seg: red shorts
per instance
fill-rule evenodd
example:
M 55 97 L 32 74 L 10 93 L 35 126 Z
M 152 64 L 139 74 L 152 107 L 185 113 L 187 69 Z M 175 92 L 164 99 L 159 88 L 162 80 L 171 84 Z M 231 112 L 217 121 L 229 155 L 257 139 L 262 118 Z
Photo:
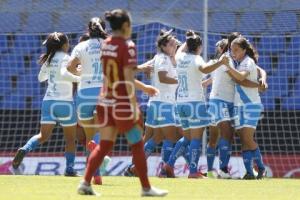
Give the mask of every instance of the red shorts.
M 107 103 L 99 103 L 96 108 L 97 112 L 98 120 L 98 124 L 102 127 L 112 126 L 117 128 L 118 129 L 120 133 L 124 133 L 130 130 L 136 125 L 143 127 L 143 119 L 140 111 L 140 116 L 136 117 L 134 116 L 136 115 L 131 108 L 131 104 L 130 103 L 125 101 L 126 102 L 120 102 L 111 104 Z

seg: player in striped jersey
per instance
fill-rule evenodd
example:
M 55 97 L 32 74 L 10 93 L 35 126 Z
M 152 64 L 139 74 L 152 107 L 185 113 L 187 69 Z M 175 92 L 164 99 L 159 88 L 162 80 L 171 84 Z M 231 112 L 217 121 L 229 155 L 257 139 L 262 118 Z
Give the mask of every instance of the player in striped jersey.
M 75 176 L 76 172 L 73 167 L 74 166 L 75 154 L 76 122 L 76 116 L 75 107 L 73 101 L 72 86 L 72 82 L 76 82 L 80 81 L 80 77 L 72 74 L 66 70 L 66 66 L 69 60 L 69 55 L 67 54 L 69 47 L 69 42 L 67 36 L 64 34 L 55 32 L 48 35 L 47 39 L 42 43 L 46 46 L 47 52 L 41 56 L 40 63 L 42 66 L 37 79 L 41 82 L 48 80 L 48 87 L 42 103 L 41 120 L 41 124 L 40 133 L 30 138 L 25 145 L 18 150 L 15 156 L 12 164 L 14 169 L 17 169 L 21 163 L 25 155 L 29 152 L 34 150 L 38 145 L 43 143 L 49 139 L 57 122 L 63 127 L 64 137 L 66 141 L 65 151 L 66 163 L 65 176 Z

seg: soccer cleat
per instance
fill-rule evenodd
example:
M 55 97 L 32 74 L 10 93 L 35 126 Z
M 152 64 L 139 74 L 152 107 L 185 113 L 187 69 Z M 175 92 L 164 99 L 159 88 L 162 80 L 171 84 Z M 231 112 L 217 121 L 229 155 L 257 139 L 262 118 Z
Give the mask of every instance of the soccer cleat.
M 66 168 L 64 175 L 64 176 L 69 177 L 78 177 L 78 175 L 76 171 L 71 167 L 67 167 L 69 168 Z
M 106 169 L 111 160 L 112 159 L 108 156 L 105 156 L 102 163 L 100 167 L 100 174 L 103 175 L 105 174 L 107 170 Z
M 266 177 L 266 171 L 263 167 L 263 169 L 259 169 L 258 172 L 258 176 L 257 174 L 256 179 L 264 179 L 262 178 Z
M 191 178 L 192 179 L 196 179 L 207 178 L 203 173 L 199 172 L 197 173 L 193 173 L 188 175 L 189 180 Z
M 207 174 L 207 178 L 215 179 L 218 178 L 218 174 L 214 171 L 208 171 Z
M 81 181 L 77 189 L 78 194 L 83 195 L 92 195 L 99 196 L 101 195 L 93 191 L 92 187 L 84 181 Z
M 136 176 L 136 171 L 134 165 L 133 166 L 131 165 L 129 166 L 128 166 L 124 172 L 124 174 L 122 175 L 129 177 L 136 177 L 137 175 Z
M 229 173 L 227 172 L 222 171 L 224 170 L 220 170 L 219 173 L 218 178 L 221 179 L 231 179 L 231 177 Z
M 167 164 L 164 164 L 163 168 L 165 171 L 167 179 L 168 178 L 175 178 L 174 168 Z
M 255 180 L 256 179 L 254 175 L 246 173 L 243 178 L 245 180 Z
M 14 158 L 12 163 L 12 167 L 15 169 L 19 169 L 18 168 L 22 162 L 26 154 L 26 151 L 22 149 L 18 149 L 16 154 Z
M 169 191 L 160 189 L 153 187 L 149 188 L 151 189 L 145 190 L 147 189 L 142 189 L 141 197 L 142 196 L 153 196 L 162 197 L 167 195 L 169 193 L 167 192 Z
M 96 185 L 102 185 L 102 177 L 100 176 L 94 176 L 93 179 L 93 184 Z

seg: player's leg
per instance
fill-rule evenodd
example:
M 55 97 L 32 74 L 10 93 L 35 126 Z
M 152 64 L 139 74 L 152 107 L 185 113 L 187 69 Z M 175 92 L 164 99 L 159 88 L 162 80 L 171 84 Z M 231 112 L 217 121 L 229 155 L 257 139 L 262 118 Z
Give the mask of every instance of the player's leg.
M 218 127 L 220 131 L 220 137 L 218 145 L 219 153 L 220 170 L 220 174 L 221 178 L 230 178 L 228 167 L 229 160 L 231 153 L 231 144 L 233 135 L 233 131 L 234 132 L 230 121 L 223 121 L 218 124 Z
M 208 170 L 207 175 L 209 178 L 214 178 L 216 177 L 213 172 L 213 166 L 216 153 L 217 144 L 219 136 L 219 130 L 217 126 L 210 126 L 209 129 L 209 139 L 206 152 L 207 156 L 207 166 Z
M 28 152 L 32 151 L 39 145 L 43 143 L 48 140 L 48 139 L 51 135 L 54 127 L 55 127 L 56 123 L 56 121 L 55 117 L 50 109 L 53 109 L 52 105 L 55 101 L 43 101 L 42 103 L 41 116 L 41 125 L 40 132 L 36 135 L 32 136 L 26 143 L 23 147 L 19 148 L 13 160 L 13 164 L 12 165 L 14 169 L 17 169 L 21 163 L 23 159 Z
M 164 196 L 169 192 L 165 190 L 156 189 L 158 188 L 151 187 L 148 177 L 147 172 L 147 164 L 143 145 L 142 134 L 142 129 L 137 123 L 133 128 L 125 133 L 126 137 L 128 141 L 131 146 L 131 149 L 133 158 L 133 162 L 137 171 L 137 173 L 139 177 L 142 188 L 142 196 Z
M 76 146 L 75 142 L 76 138 L 76 132 L 77 126 L 75 125 L 71 126 L 64 126 L 63 129 L 64 136 L 65 142 L 65 153 L 66 163 L 65 176 L 76 176 L 77 174 L 75 170 L 74 169 L 75 156 Z
M 111 126 L 106 126 L 108 127 L 100 128 L 101 136 L 102 137 L 100 143 L 91 153 L 88 159 L 87 165 L 83 181 L 79 185 L 77 190 L 79 194 L 86 195 L 95 195 L 96 193 L 92 190 L 91 186 L 91 182 L 93 175 L 95 172 L 99 167 L 103 161 L 104 157 L 112 150 L 114 143 L 117 137 L 118 131 L 115 127 Z
M 24 146 L 18 149 L 14 157 L 12 165 L 14 169 L 17 169 L 20 165 L 24 158 L 26 154 L 33 150 L 39 145 L 43 143 L 48 140 L 51 135 L 53 130 L 55 126 L 55 124 L 42 124 L 40 129 L 40 133 L 31 137 L 26 143 Z

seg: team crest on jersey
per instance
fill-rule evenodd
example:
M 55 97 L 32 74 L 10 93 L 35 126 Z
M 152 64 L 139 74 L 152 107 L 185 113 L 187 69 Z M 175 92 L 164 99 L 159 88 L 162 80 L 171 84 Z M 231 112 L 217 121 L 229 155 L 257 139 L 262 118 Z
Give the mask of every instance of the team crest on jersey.
M 129 49 L 128 52 L 131 57 L 134 57 L 135 55 L 135 50 L 133 49 Z

